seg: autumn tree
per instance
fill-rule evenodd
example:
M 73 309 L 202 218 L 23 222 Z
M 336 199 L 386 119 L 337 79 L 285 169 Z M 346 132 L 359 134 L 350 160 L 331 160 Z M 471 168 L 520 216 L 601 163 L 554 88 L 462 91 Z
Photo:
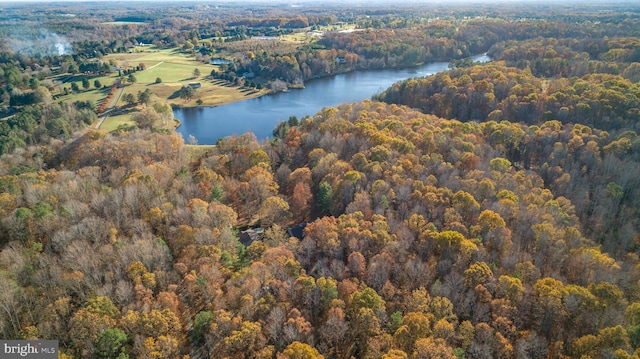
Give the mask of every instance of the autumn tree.
M 152 109 L 146 109 L 141 112 L 133 116 L 133 121 L 141 128 L 151 128 L 160 120 L 160 116 Z
M 320 355 L 318 351 L 314 348 L 305 343 L 301 343 L 296 341 L 292 343 L 283 351 L 281 355 L 278 355 L 278 358 L 287 359 L 323 359 L 325 356 Z

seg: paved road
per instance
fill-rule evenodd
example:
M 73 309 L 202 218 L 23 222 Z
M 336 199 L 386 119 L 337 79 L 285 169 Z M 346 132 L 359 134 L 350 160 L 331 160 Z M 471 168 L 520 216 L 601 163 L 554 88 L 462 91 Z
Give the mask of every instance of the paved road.
M 103 123 L 109 115 L 109 114 L 117 104 L 119 102 L 120 98 L 121 97 L 124 90 L 124 87 L 119 87 L 117 90 L 115 95 L 111 101 L 106 108 L 104 113 L 99 121 L 95 126 L 96 129 L 99 129 Z
M 96 129 L 99 129 L 103 123 L 109 115 L 109 114 L 119 101 L 124 89 L 124 87 L 120 87 L 117 91 L 110 104 L 107 106 L 103 115 L 99 121 L 95 126 Z M 152 69 L 164 63 L 164 61 L 162 61 L 157 64 L 147 68 L 146 70 Z

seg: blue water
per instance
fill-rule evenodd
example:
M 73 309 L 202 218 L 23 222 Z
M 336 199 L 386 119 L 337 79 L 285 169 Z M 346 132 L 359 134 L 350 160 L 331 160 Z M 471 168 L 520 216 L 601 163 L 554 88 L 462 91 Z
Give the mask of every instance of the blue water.
M 253 132 L 259 140 L 271 137 L 274 128 L 281 120 L 287 120 L 291 114 L 301 118 L 307 115 L 312 116 L 323 108 L 335 106 L 345 102 L 353 102 L 369 99 L 374 95 L 383 91 L 394 83 L 409 78 L 420 77 L 447 70 L 449 62 L 436 62 L 413 68 L 401 69 L 359 71 L 313 80 L 306 83 L 304 89 L 297 89 L 215 107 L 201 107 L 178 109 L 174 110 L 174 116 L 181 121 L 181 125 L 177 130 L 186 140 L 191 134 L 197 139 L 199 144 L 215 144 L 219 138 Z M 485 55 L 473 56 L 474 61 L 486 62 L 491 60 Z

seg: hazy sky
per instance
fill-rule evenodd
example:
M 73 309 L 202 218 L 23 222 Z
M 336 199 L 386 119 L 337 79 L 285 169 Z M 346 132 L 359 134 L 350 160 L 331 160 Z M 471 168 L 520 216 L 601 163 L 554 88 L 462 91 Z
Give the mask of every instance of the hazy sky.
M 316 6 L 324 4 L 349 5 L 357 5 L 364 6 L 371 5 L 418 4 L 422 3 L 427 4 L 451 5 L 468 4 L 497 4 L 504 3 L 525 5 L 534 3 L 550 5 L 555 4 L 559 5 L 602 4 L 610 3 L 615 4 L 629 3 L 634 4 L 637 0 L 528 0 L 0 0 L 0 9 L 4 6 L 15 4 L 40 3 L 70 2 L 123 3 L 129 4 L 142 2 L 169 3 L 205 3 L 213 5 L 227 3 L 235 5 L 247 4 L 247 5 L 260 3 L 271 4 L 311 5 Z
M 634 2 L 631 0 L 627 1 L 615 0 L 563 0 L 559 2 L 556 0 L 395 0 L 391 2 L 388 0 L 242 0 L 244 1 L 233 0 L 143 0 L 123 1 L 125 0 L 0 0 L 0 4 L 5 3 L 10 3 L 65 2 L 127 2 L 127 3 L 148 1 L 159 2 L 203 2 L 215 4 L 216 3 L 232 3 L 236 4 L 247 3 L 266 3 L 271 4 L 275 3 L 288 4 L 306 4 L 338 3 L 347 4 L 351 3 L 358 4 L 371 4 L 412 3 L 496 3 L 502 2 L 515 3 L 531 2 L 542 3 L 556 3 L 560 4 L 565 3 L 611 3 Z

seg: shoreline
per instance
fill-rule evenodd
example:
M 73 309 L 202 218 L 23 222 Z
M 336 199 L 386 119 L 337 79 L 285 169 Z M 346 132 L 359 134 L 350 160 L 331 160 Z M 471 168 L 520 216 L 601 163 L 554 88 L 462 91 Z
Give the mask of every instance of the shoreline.
M 324 75 L 311 77 L 301 84 L 288 84 L 287 88 L 278 91 L 262 89 L 258 91 L 258 96 L 252 96 L 253 94 L 244 98 L 237 99 L 226 102 L 216 103 L 208 103 L 204 102 L 200 105 L 194 104 L 183 105 L 178 103 L 169 103 L 173 109 L 185 109 L 203 107 L 218 107 L 238 102 L 275 94 L 282 92 L 289 92 L 292 90 L 304 90 L 307 82 L 324 79 L 340 75 L 363 71 L 365 72 L 369 71 L 400 70 L 417 68 L 426 64 L 438 62 L 448 62 L 445 60 L 440 61 L 435 60 L 433 61 L 426 61 L 411 65 L 403 66 L 394 66 L 370 69 L 358 68 L 337 71 L 333 73 Z M 480 56 L 488 56 L 486 52 L 483 53 L 472 55 L 466 58 L 474 58 Z M 453 60 L 449 60 L 450 63 Z
M 264 135 L 265 139 L 269 137 L 272 130 L 277 126 L 277 121 L 268 131 L 265 122 L 255 122 L 256 119 L 272 122 L 273 113 L 277 113 L 278 118 L 285 119 L 290 115 L 296 115 L 300 116 L 305 111 L 309 112 L 309 106 L 313 109 L 319 106 L 330 106 L 335 102 L 346 102 L 345 98 L 353 97 L 344 93 L 344 97 L 331 95 L 326 98 L 320 94 L 313 100 L 304 100 L 305 96 L 294 90 L 296 88 L 287 88 L 287 91 L 267 91 L 259 96 L 249 97 L 226 103 L 230 105 L 246 99 L 261 97 L 268 94 L 276 94 L 280 92 L 292 92 L 291 96 L 280 97 L 245 105 L 235 105 L 229 108 L 213 110 L 221 104 L 211 105 L 203 104 L 199 106 L 176 106 L 173 113 L 183 119 L 198 118 L 196 122 L 185 123 L 186 127 L 178 126 L 174 130 L 184 137 L 190 134 L 201 137 L 197 139 L 207 144 L 215 142 L 214 135 L 209 135 L 213 130 L 213 133 L 244 133 L 248 131 L 253 132 L 259 138 Z M 448 66 L 449 62 L 445 61 L 437 61 L 409 67 L 346 71 L 316 78 L 331 81 L 331 79 L 347 73 L 359 73 L 371 75 L 361 75 L 367 77 L 387 76 L 388 72 L 397 72 L 403 75 L 394 79 L 394 75 L 385 82 L 385 87 L 392 86 L 395 82 L 418 76 L 425 76 L 451 70 Z M 228 120 L 220 129 L 216 129 L 207 123 L 209 113 L 201 114 L 191 109 L 198 108 L 209 111 Z M 287 99 L 297 99 L 305 104 L 304 108 L 294 109 L 285 105 L 282 110 L 278 110 L 280 102 L 285 103 Z M 481 64 L 493 61 L 484 52 L 468 57 Z M 370 95 L 363 94 L 362 100 L 370 99 L 381 90 L 372 89 Z M 422 75 L 414 74 L 410 69 L 426 67 Z M 313 78 L 302 89 L 315 88 Z M 342 93 L 346 90 L 335 88 L 333 94 Z M 202 126 L 194 133 L 193 127 Z M 182 108 L 188 112 L 181 112 Z M 236 117 L 241 113 L 242 117 Z M 300 114 L 295 113 L 299 110 Z

